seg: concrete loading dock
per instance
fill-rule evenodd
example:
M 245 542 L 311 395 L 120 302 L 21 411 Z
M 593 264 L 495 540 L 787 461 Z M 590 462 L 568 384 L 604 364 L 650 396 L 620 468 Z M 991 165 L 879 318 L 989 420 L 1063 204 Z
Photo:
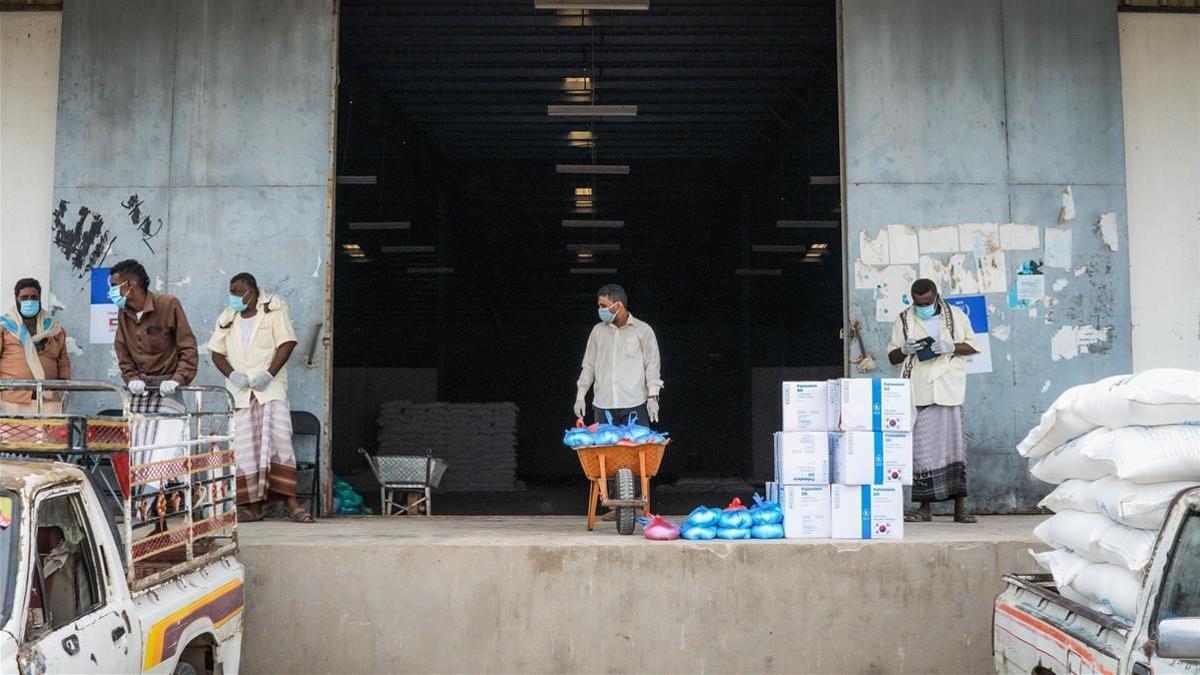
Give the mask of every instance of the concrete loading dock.
M 244 672 L 662 672 L 846 672 L 973 673 L 991 670 L 991 606 L 1004 572 L 1033 568 L 1027 548 L 1042 548 L 1031 532 L 1039 517 L 984 517 L 973 527 L 944 522 L 911 526 L 903 542 L 786 541 L 730 543 L 651 542 L 617 536 L 610 526 L 590 535 L 575 517 L 340 519 L 301 529 L 282 523 L 251 524 L 239 529 L 248 580 Z

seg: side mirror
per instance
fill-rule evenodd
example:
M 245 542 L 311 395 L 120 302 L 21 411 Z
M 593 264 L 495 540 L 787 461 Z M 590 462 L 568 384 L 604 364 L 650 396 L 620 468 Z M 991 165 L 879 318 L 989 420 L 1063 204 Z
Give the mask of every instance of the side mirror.
M 1200 617 L 1189 617 L 1162 620 L 1158 625 L 1158 632 L 1156 652 L 1158 656 L 1165 658 L 1180 659 L 1200 659 Z

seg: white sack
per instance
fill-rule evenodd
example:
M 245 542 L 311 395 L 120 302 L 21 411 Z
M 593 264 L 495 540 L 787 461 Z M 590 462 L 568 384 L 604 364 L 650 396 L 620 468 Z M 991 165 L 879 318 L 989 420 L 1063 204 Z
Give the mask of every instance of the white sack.
M 1100 512 L 1099 505 L 1093 496 L 1093 489 L 1094 481 L 1079 479 L 1068 479 L 1040 501 L 1038 506 L 1056 513 L 1068 510 L 1093 513 Z
M 1113 523 L 1103 515 L 1096 513 L 1085 513 L 1073 511 L 1063 511 L 1040 523 L 1034 530 L 1034 535 L 1049 546 L 1058 549 L 1064 549 L 1082 557 L 1093 563 L 1106 561 L 1099 544 L 1100 538 Z
M 1119 566 L 1132 572 L 1139 573 L 1146 568 L 1150 561 L 1158 533 L 1147 530 L 1140 530 L 1113 523 L 1100 536 L 1097 544 L 1104 562 Z
M 1139 577 L 1126 569 L 1110 564 L 1092 564 L 1080 570 L 1070 585 L 1073 589 L 1089 599 L 1093 608 L 1103 613 L 1117 616 L 1131 622 L 1135 616 L 1141 583 Z
M 1055 549 L 1050 551 L 1040 552 L 1029 551 L 1039 566 L 1053 576 L 1056 587 L 1062 592 L 1067 589 L 1081 570 L 1092 563 L 1082 557 L 1063 549 Z
M 1031 474 L 1045 482 L 1058 484 L 1070 479 L 1094 480 L 1112 475 L 1112 462 L 1087 456 L 1083 452 L 1084 447 L 1098 443 L 1100 438 L 1110 433 L 1108 429 L 1096 429 L 1081 437 L 1067 442 L 1034 462 L 1030 469 Z
M 1089 494 L 1104 515 L 1126 527 L 1158 531 L 1165 520 L 1171 503 L 1179 493 L 1200 486 L 1200 481 L 1178 481 L 1149 484 L 1140 484 L 1114 477 L 1108 477 L 1089 484 Z
M 1179 369 L 1154 369 L 1130 376 L 1113 376 L 1095 383 L 1073 387 L 1064 392 L 1043 415 L 1039 423 L 1018 445 L 1018 451 L 1023 457 L 1038 457 L 1094 428 L 1103 427 L 1114 429 L 1129 426 L 1158 426 L 1175 424 L 1200 423 L 1200 371 Z
M 1138 483 L 1160 483 L 1176 481 L 1200 481 L 1200 425 L 1171 425 L 1156 427 L 1128 427 L 1114 430 L 1105 435 L 1094 437 L 1090 434 L 1082 439 L 1078 450 L 1084 457 L 1101 461 L 1106 464 L 1109 474 Z

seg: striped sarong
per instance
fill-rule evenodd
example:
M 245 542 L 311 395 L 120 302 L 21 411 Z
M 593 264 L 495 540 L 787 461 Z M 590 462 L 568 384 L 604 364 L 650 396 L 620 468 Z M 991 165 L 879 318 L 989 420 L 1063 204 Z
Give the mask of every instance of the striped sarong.
M 912 501 L 917 502 L 944 501 L 967 495 L 966 459 L 961 406 L 948 406 L 931 405 L 919 408 L 913 431 L 913 472 Z
M 271 493 L 283 496 L 295 496 L 297 483 L 296 463 L 292 442 L 292 429 L 289 404 L 285 399 L 261 403 L 252 394 L 249 408 L 237 410 L 234 415 L 234 445 L 237 469 L 237 504 L 243 505 L 261 502 Z
M 135 447 L 142 446 L 156 445 L 187 440 L 187 426 L 183 419 L 154 419 L 154 415 L 183 415 L 186 411 L 181 394 L 177 393 L 171 396 L 165 397 L 157 393 L 152 393 L 145 396 L 133 397 L 130 404 L 130 411 L 144 415 L 148 418 L 131 423 L 131 445 Z M 145 464 L 150 462 L 173 459 L 184 454 L 183 446 L 135 452 L 131 458 L 133 464 Z

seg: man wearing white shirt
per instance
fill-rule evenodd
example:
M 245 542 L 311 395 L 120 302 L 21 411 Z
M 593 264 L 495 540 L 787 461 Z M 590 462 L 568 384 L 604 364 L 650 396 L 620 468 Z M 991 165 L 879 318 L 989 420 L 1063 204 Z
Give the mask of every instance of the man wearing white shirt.
M 931 502 L 953 500 L 955 522 L 972 523 L 976 520 L 966 509 L 967 481 L 962 417 L 966 385 L 965 357 L 977 353 L 975 338 L 969 319 L 964 313 L 941 298 L 935 283 L 928 279 L 918 279 L 911 287 L 912 306 L 901 313 L 894 326 L 889 347 L 889 361 L 894 365 L 903 365 L 903 377 L 911 381 L 913 403 L 918 410 L 913 432 L 913 477 L 912 500 L 920 503 L 920 508 L 905 515 L 907 521 L 927 522 L 932 519 Z
M 632 413 L 637 413 L 639 422 L 645 424 L 659 422 L 659 394 L 663 386 L 659 348 L 653 328 L 629 313 L 627 293 L 620 285 L 611 284 L 603 287 L 597 292 L 597 308 L 600 322 L 594 326 L 588 340 L 577 385 L 577 396 L 573 411 L 578 418 L 585 418 L 587 407 L 585 398 L 590 388 L 593 392 L 594 420 L 604 423 L 610 413 L 615 424 L 627 424 Z

